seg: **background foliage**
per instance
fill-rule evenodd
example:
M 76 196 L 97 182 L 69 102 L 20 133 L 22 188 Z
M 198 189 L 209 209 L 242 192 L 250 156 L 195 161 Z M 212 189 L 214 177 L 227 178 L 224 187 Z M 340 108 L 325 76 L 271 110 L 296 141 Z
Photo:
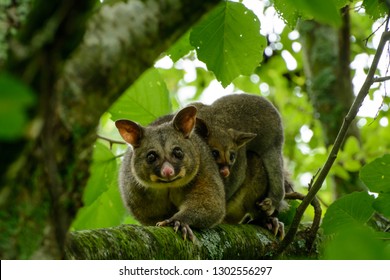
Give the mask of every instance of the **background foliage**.
M 210 102 L 223 94 L 234 92 L 249 92 L 267 97 L 278 107 L 283 118 L 286 139 L 284 148 L 285 162 L 297 190 L 305 193 L 311 179 L 325 161 L 330 147 L 325 145 L 324 133 L 308 94 L 302 51 L 301 36 L 296 28 L 302 20 L 313 20 L 338 29 L 342 23 L 340 9 L 349 4 L 351 20 L 351 65 L 355 90 L 359 90 L 359 82 L 369 66 L 388 11 L 386 2 L 378 0 L 351 1 L 345 0 L 320 1 L 303 0 L 276 0 L 272 1 L 224 1 L 171 47 L 156 64 L 154 68 L 147 71 L 129 88 L 122 95 L 101 118 L 98 130 L 98 135 L 121 141 L 112 121 L 122 118 L 130 119 L 146 125 L 159 116 L 172 112 L 195 100 Z M 388 116 L 389 104 L 385 85 L 376 84 L 371 90 L 365 106 L 372 110 L 368 113 L 362 110 L 357 121 L 361 139 L 352 137 L 348 138 L 319 195 L 325 209 L 322 227 L 326 239 L 323 245 L 323 257 L 331 259 L 390 259 L 390 234 L 369 223 L 376 212 L 390 219 L 390 131 L 388 127 Z M 90 176 L 83 197 L 84 206 L 80 209 L 72 225 L 72 230 L 88 229 L 114 226 L 124 223 L 137 223 L 128 214 L 122 204 L 117 185 L 117 172 L 126 146 L 99 138 L 94 145 L 93 161 L 90 167 Z M 29 89 L 13 78 L 0 74 L 0 87 L 2 91 L 0 97 L 0 138 L 5 139 L 16 139 L 28 131 L 29 120 L 25 116 L 26 109 L 35 101 Z M 347 181 L 352 173 L 358 173 L 368 191 L 348 194 L 336 200 L 334 191 L 336 183 L 331 176 L 337 176 Z M 382 58 L 384 62 L 378 75 L 386 76 L 389 57 L 387 52 Z M 309 210 L 304 220 L 312 220 L 312 214 Z
M 350 1 L 334 1 L 334 6 L 319 0 L 317 6 L 311 1 L 300 1 L 290 10 L 290 1 L 276 1 L 264 6 L 260 12 L 264 14 L 277 12 L 287 24 L 278 32 L 259 34 L 260 21 L 253 11 L 241 3 L 228 2 L 223 3 L 206 17 L 167 52 L 168 57 L 164 57 L 154 70 L 149 70 L 112 106 L 107 117 L 101 122 L 100 134 L 120 140 L 111 122 L 120 118 L 128 118 L 145 125 L 157 117 L 177 109 L 194 100 L 215 100 L 212 91 L 216 80 L 231 92 L 249 92 L 267 97 L 277 105 L 283 117 L 286 137 L 284 152 L 287 164 L 297 189 L 303 192 L 312 177 L 325 161 L 329 147 L 324 146 L 322 131 L 307 97 L 299 33 L 293 29 L 300 15 L 307 19 L 311 18 L 338 27 L 341 23 L 338 10 Z M 383 246 L 384 236 L 379 235 L 366 225 L 376 210 L 390 218 L 389 211 L 390 158 L 387 154 L 361 169 L 364 163 L 388 152 L 390 132 L 388 128 L 386 96 L 382 96 L 383 102 L 381 107 L 373 108 L 377 113 L 374 118 L 370 116 L 360 116 L 358 121 L 362 136 L 362 148 L 356 138 L 352 137 L 347 140 L 330 175 L 336 174 L 348 180 L 349 172 L 361 172 L 361 178 L 370 191 L 381 194 L 376 198 L 365 192 L 348 195 L 334 202 L 331 178 L 327 181 L 319 195 L 325 205 L 330 205 L 326 212 L 322 226 L 325 235 L 331 237 L 329 243 L 325 245 L 324 257 L 332 259 L 355 258 L 390 258 L 390 246 Z M 116 192 L 107 187 L 107 180 L 99 180 L 104 171 L 111 171 L 118 167 L 124 147 L 113 145 L 111 157 L 107 142 L 99 140 L 95 147 L 94 161 L 90 180 L 85 195 L 86 205 L 74 223 L 74 229 L 114 226 L 125 220 L 132 223 L 119 202 Z M 352 57 L 364 56 L 368 58 L 374 52 L 375 26 L 384 21 L 385 9 L 371 7 L 374 1 L 365 1 L 351 4 L 352 34 L 355 42 L 352 46 Z M 383 94 L 383 87 L 372 89 L 370 98 Z M 359 255 L 355 254 L 356 244 L 366 243 Z M 358 24 L 362 28 L 359 33 L 353 33 Z M 93 199 L 87 195 L 94 191 Z M 306 219 L 310 220 L 312 214 L 308 213 Z M 262 55 L 267 47 L 269 54 Z M 368 63 L 357 66 L 366 68 Z M 287 65 L 295 61 L 294 67 Z M 367 38 L 366 45 L 361 42 Z M 87 218 L 92 214 L 94 219 Z M 350 236 L 356 236 L 351 241 Z M 286 52 L 290 58 L 286 59 Z

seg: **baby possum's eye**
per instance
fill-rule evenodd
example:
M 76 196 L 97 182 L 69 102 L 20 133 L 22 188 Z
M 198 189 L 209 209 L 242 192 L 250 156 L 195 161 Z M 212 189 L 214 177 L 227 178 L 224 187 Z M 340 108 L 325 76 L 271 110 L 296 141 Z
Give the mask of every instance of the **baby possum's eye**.
M 235 152 L 231 152 L 230 155 L 230 161 L 232 162 L 236 159 L 236 155 Z
M 184 154 L 181 148 L 177 147 L 175 148 L 174 148 L 172 153 L 174 157 L 180 160 L 182 160 L 184 158 Z
M 146 161 L 150 164 L 154 163 L 157 160 L 158 156 L 156 152 L 152 151 L 148 153 L 146 157 Z
M 219 151 L 217 150 L 212 150 L 212 154 L 214 158 L 214 159 L 218 159 L 219 157 Z

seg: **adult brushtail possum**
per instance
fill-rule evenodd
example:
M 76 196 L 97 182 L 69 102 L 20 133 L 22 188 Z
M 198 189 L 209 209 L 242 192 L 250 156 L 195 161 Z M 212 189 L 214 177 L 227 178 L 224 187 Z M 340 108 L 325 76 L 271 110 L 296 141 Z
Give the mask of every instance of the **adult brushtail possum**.
M 211 148 L 216 161 L 218 164 L 220 173 L 224 179 L 227 200 L 237 191 L 245 180 L 247 163 L 246 157 L 248 152 L 254 153 L 260 157 L 263 164 L 268 180 L 269 185 L 266 197 L 262 203 L 261 208 L 270 216 L 276 211 L 280 210 L 286 205 L 283 199 L 285 193 L 282 150 L 284 139 L 283 128 L 280 115 L 271 102 L 264 98 L 259 96 L 247 94 L 235 94 L 225 96 L 216 100 L 212 105 L 205 105 L 201 103 L 191 104 L 198 108 L 198 117 L 203 124 L 207 127 L 204 137 Z
M 115 124 L 124 140 L 132 146 L 126 153 L 120 170 L 119 183 L 122 198 L 125 204 L 136 219 L 145 225 L 172 226 L 176 231 L 180 229 L 184 238 L 195 239 L 191 228 L 209 228 L 221 222 L 225 214 L 225 196 L 223 183 L 208 145 L 194 131 L 196 121 L 197 109 L 193 106 L 188 106 L 174 115 L 166 116 L 145 127 L 129 120 L 117 120 Z

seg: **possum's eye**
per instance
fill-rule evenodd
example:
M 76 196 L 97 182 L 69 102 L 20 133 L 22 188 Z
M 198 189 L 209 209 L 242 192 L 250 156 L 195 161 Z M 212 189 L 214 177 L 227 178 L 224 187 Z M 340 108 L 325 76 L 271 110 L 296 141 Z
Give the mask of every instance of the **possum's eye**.
M 146 159 L 149 164 L 153 163 L 157 160 L 158 156 L 156 152 L 152 151 L 148 153 L 146 157 Z
M 235 152 L 231 152 L 230 155 L 230 161 L 232 162 L 236 159 L 236 155 Z
M 218 159 L 219 157 L 219 151 L 217 150 L 212 150 L 212 154 L 214 158 L 214 159 Z
M 184 158 L 184 154 L 181 148 L 177 147 L 175 148 L 174 148 L 172 153 L 174 157 L 180 160 Z

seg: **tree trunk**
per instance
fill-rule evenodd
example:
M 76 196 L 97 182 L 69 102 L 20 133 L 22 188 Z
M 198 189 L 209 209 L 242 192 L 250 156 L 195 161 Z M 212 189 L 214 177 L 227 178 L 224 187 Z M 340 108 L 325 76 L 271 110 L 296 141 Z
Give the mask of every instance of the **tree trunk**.
M 172 259 L 265 259 L 276 258 L 276 250 L 279 243 L 269 231 L 257 226 L 247 225 L 234 226 L 230 225 L 220 225 L 215 228 L 195 231 L 196 239 L 194 243 L 182 239 L 179 233 L 175 233 L 172 228 L 154 227 L 150 226 L 146 227 L 130 225 L 123 225 L 118 227 L 105 229 L 70 232 L 66 249 L 66 256 L 70 259 Z M 318 248 L 307 249 L 305 245 L 308 231 L 302 231 L 281 257 L 289 259 L 317 259 Z
M 158 56 L 203 15 L 209 9 L 217 4 L 218 0 L 198 1 L 182 0 L 142 1 L 121 1 L 101 6 L 92 16 L 88 17 L 97 6 L 95 1 L 49 1 L 37 0 L 34 5 L 25 25 L 19 32 L 19 36 L 10 40 L 10 50 L 5 70 L 20 78 L 34 90 L 37 102 L 30 112 L 32 121 L 28 137 L 11 142 L 0 140 L 0 151 L 8 151 L 2 159 L 0 203 L 0 259 L 65 258 L 64 246 L 68 228 L 81 204 L 82 193 L 87 180 L 93 145 L 96 138 L 96 129 L 101 114 L 148 68 L 153 65 Z
M 348 6 L 341 10 L 343 17 L 343 23 L 340 29 L 325 25 L 312 21 L 305 21 L 300 24 L 299 29 L 301 36 L 303 48 L 303 58 L 305 72 L 307 80 L 307 89 L 310 100 L 315 110 L 315 117 L 319 119 L 323 130 L 324 143 L 328 147 L 332 145 L 354 99 L 350 67 L 350 34 L 349 13 Z M 355 191 L 363 190 L 363 187 L 359 180 L 357 172 L 349 172 L 349 181 L 337 176 L 334 177 L 336 198 L 348 193 Z M 360 142 L 360 133 L 355 121 L 353 122 L 346 137 L 355 136 Z

